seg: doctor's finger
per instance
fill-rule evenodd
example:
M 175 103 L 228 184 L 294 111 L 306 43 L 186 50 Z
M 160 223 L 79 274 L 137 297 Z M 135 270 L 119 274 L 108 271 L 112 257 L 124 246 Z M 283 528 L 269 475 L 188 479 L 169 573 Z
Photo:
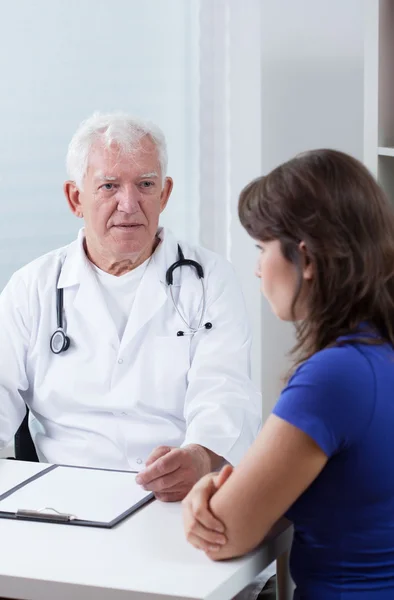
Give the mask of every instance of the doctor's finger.
M 149 484 L 153 481 L 170 473 L 176 471 L 179 467 L 179 462 L 173 461 L 166 461 L 167 457 L 177 450 L 172 450 L 164 456 L 157 459 L 154 463 L 147 467 L 144 471 L 140 472 L 136 478 L 137 483 L 145 486 Z
M 171 488 L 172 491 L 158 492 L 155 493 L 155 498 L 162 502 L 170 503 L 175 502 L 179 502 L 183 500 L 187 492 L 188 491 L 181 487 Z
M 149 467 L 145 470 L 144 474 L 149 478 L 149 482 L 160 477 L 163 477 L 169 474 L 174 472 L 183 466 L 183 462 L 185 458 L 184 454 L 177 448 L 173 448 L 171 451 L 158 459 Z
M 172 448 L 170 452 L 166 454 L 157 460 L 155 464 L 162 475 L 173 472 L 180 467 L 184 467 L 189 466 L 190 460 L 189 455 L 182 450 L 178 448 Z
M 145 463 L 146 468 L 147 467 L 151 465 L 157 460 L 166 454 L 170 452 L 173 448 L 169 446 L 160 446 L 156 448 L 155 448 L 148 457 Z
M 158 492 L 169 491 L 175 491 L 174 487 L 175 488 L 184 482 L 184 474 L 182 470 L 178 468 L 176 471 L 165 476 L 159 477 L 151 481 L 144 485 L 144 489 L 148 491 Z

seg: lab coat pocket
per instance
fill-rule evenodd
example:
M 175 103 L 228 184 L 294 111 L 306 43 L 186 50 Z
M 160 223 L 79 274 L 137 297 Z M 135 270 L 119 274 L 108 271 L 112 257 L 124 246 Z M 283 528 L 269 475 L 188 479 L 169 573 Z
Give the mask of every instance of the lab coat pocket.
M 185 398 L 187 387 L 187 379 L 190 366 L 190 338 L 185 336 L 184 337 L 170 336 L 156 336 L 154 343 L 154 347 L 151 373 L 153 378 L 153 383 L 156 391 L 155 398 L 155 403 L 170 411 L 179 410 L 183 413 Z

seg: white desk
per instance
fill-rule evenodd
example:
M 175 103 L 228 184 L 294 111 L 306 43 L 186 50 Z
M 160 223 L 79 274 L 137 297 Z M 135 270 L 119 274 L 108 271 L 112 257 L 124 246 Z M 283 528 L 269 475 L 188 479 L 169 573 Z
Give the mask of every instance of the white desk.
M 0 519 L 0 596 L 29 600 L 156 600 L 183 599 L 228 600 L 242 589 L 271 562 L 288 551 L 292 534 L 291 528 L 279 524 L 276 534 L 259 549 L 242 559 L 214 563 L 186 542 L 183 531 L 180 504 L 165 504 L 154 501 L 112 530 L 104 530 L 74 526 Z M 0 494 L 48 465 L 0 460 Z M 292 597 L 286 576 L 287 567 L 282 559 L 283 583 L 281 600 L 288 600 Z

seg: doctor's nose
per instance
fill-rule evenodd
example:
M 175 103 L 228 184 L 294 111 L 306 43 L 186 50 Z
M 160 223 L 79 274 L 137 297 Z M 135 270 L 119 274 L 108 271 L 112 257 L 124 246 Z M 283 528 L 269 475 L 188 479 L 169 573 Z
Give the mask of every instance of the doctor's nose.
M 118 194 L 118 210 L 125 213 L 132 214 L 140 211 L 140 207 L 137 194 L 135 194 L 131 191 L 124 191 Z

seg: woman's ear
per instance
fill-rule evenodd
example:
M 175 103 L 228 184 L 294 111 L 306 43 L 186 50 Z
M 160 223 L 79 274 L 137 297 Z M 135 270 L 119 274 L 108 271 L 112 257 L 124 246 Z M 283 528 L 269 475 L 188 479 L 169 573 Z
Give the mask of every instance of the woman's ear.
M 300 253 L 303 259 L 303 278 L 306 280 L 310 280 L 312 279 L 314 274 L 313 271 L 313 267 L 305 242 L 301 241 L 299 245 L 299 247 Z

